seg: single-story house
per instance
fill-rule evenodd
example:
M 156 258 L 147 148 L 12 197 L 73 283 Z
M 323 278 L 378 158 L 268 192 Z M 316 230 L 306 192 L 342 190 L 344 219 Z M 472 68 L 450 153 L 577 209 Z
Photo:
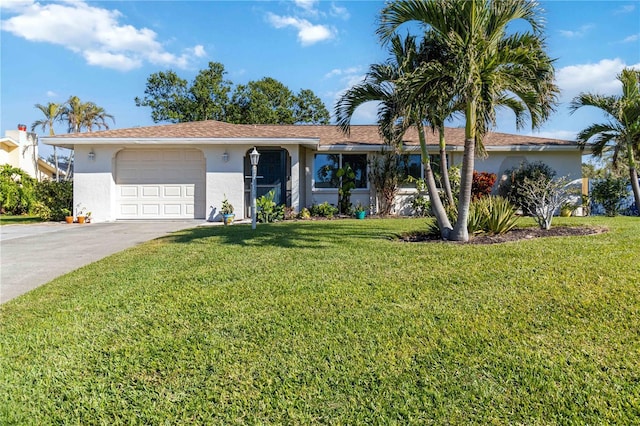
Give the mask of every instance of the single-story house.
M 13 167 L 20 168 L 39 181 L 43 180 L 56 178 L 56 170 L 55 166 L 49 163 L 38 155 L 38 138 L 36 134 L 31 132 L 26 132 L 26 125 L 18 125 L 18 130 L 7 130 L 4 137 L 0 137 L 0 165 L 8 164 Z M 65 172 L 59 171 L 58 175 L 63 176 Z
M 356 187 L 352 192 L 351 202 L 369 206 L 375 214 L 377 202 L 375 191 L 368 178 L 369 160 L 383 151 L 385 145 L 376 125 L 353 125 L 349 136 L 342 133 L 338 127 L 329 125 L 240 125 L 214 121 L 193 122 L 42 137 L 43 143 L 75 150 L 74 177 L 74 205 L 81 205 L 92 213 L 93 221 L 112 221 L 122 219 L 167 219 L 190 218 L 219 221 L 222 201 L 226 197 L 235 208 L 236 219 L 250 218 L 250 184 L 251 168 L 249 154 L 255 147 L 260 154 L 258 169 L 258 197 L 274 189 L 277 203 L 284 203 L 295 211 L 326 201 L 336 206 L 338 199 L 336 170 L 348 162 L 356 173 Z M 581 179 L 582 153 L 575 142 L 498 133 L 491 133 L 484 139 L 488 157 L 476 160 L 475 169 L 500 175 L 524 161 L 543 161 L 557 171 L 558 176 L 567 176 L 572 179 Z M 405 135 L 402 146 L 406 168 L 414 178 L 423 175 L 417 133 L 414 129 Z M 464 128 L 447 128 L 445 132 L 450 165 L 461 164 L 463 156 Z M 417 194 L 415 188 L 403 188 L 398 195 L 397 212 L 406 212 L 407 199 Z M 437 136 L 428 133 L 429 150 L 435 155 L 438 151 Z

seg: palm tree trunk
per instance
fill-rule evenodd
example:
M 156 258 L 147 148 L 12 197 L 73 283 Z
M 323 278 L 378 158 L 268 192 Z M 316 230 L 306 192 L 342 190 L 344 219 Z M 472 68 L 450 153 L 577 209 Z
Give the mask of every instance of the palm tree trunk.
M 444 126 L 442 125 L 438 128 L 439 136 L 440 161 L 441 175 L 441 181 L 443 188 L 445 191 L 447 201 L 450 206 L 453 206 L 455 203 L 452 193 L 449 176 L 448 169 L 448 164 L 446 152 L 446 146 L 444 132 Z
M 638 214 L 640 217 L 640 185 L 638 181 L 638 177 L 634 155 L 632 143 L 627 143 L 627 150 L 628 160 L 630 179 L 631 186 L 635 201 L 636 208 L 639 212 Z
M 430 157 L 427 150 L 426 143 L 426 139 L 423 126 L 419 122 L 417 124 L 423 163 L 425 170 L 425 178 L 433 212 L 438 223 L 442 239 L 448 240 L 452 229 L 450 222 L 447 216 L 446 211 L 441 201 L 431 166 Z
M 55 167 L 55 174 L 56 182 L 59 182 L 59 169 L 57 153 L 57 148 L 54 144 L 53 149 L 53 151 Z
M 73 154 L 74 152 L 72 148 L 69 153 L 66 173 L 65 180 L 70 180 L 71 165 L 73 161 Z
M 475 156 L 476 132 L 475 128 L 476 124 L 476 116 L 475 101 L 471 101 L 467 106 L 466 111 L 466 119 L 465 138 L 464 153 L 461 172 L 461 176 L 460 191 L 458 203 L 458 218 L 451 234 L 451 240 L 458 241 L 469 241 L 468 226 L 468 219 L 471 200 L 471 194 Z

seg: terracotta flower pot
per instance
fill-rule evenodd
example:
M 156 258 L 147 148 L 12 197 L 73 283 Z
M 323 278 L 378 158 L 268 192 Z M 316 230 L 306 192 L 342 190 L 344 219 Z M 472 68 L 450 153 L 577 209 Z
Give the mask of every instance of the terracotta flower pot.
M 74 219 L 74 217 L 72 216 L 65 216 L 65 219 L 66 223 L 70 223 L 69 224 L 73 223 Z
M 78 216 L 78 223 L 82 224 L 86 223 L 85 222 L 86 217 L 84 216 Z

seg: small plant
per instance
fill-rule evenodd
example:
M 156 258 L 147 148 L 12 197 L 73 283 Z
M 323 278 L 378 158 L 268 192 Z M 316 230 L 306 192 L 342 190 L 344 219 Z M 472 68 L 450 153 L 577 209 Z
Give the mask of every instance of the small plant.
M 318 205 L 314 205 L 310 208 L 310 212 L 311 216 L 322 217 L 333 218 L 338 212 L 338 208 L 332 205 L 325 201 L 325 202 Z
M 306 208 L 301 209 L 300 213 L 298 214 L 298 218 L 301 219 L 309 219 L 311 218 L 311 214 L 309 210 L 305 207 Z
M 416 195 L 411 202 L 411 206 L 413 210 L 413 215 L 420 217 L 427 217 L 431 216 L 431 203 L 428 197 L 421 195 Z
M 550 230 L 553 216 L 558 209 L 574 195 L 576 191 L 569 187 L 568 179 L 564 177 L 557 179 L 549 179 L 543 175 L 539 175 L 534 178 L 525 177 L 523 181 L 518 184 L 518 191 L 521 197 L 522 208 L 530 214 L 542 229 Z
M 359 201 L 355 207 L 355 212 L 358 213 L 366 212 L 366 209 Z
M 356 174 L 348 163 L 347 165 L 337 170 L 336 176 L 340 178 L 340 186 L 338 191 L 339 199 L 339 213 L 347 215 L 351 215 L 352 205 L 350 200 L 351 196 L 351 191 L 356 188 L 355 181 Z
M 284 215 L 285 205 L 278 205 L 274 202 L 275 194 L 275 190 L 270 190 L 268 193 L 260 197 L 256 200 L 257 214 L 257 220 L 262 223 L 268 223 L 284 219 Z
M 80 203 L 79 202 L 76 206 L 76 215 L 77 217 L 84 216 L 86 211 L 86 208 Z
M 221 214 L 225 215 L 230 215 L 234 213 L 234 209 L 233 205 L 229 202 L 225 194 L 225 197 L 222 202 Z
M 64 216 L 71 216 L 71 210 L 67 208 L 63 208 L 62 207 L 61 212 Z
M 491 194 L 492 190 L 498 176 L 494 173 L 483 172 L 479 172 L 473 171 L 472 190 L 472 198 L 476 199 L 488 196 Z

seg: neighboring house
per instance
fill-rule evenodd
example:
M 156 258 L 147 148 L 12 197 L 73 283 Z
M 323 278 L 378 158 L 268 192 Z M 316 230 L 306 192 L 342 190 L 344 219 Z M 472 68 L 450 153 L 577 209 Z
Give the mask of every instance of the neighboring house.
M 348 161 L 356 173 L 356 188 L 352 192 L 351 202 L 376 207 L 375 192 L 368 179 L 368 161 L 386 148 L 375 125 L 352 126 L 350 136 L 345 136 L 335 125 L 237 125 L 214 121 L 193 122 L 43 137 L 43 143 L 75 150 L 74 175 L 74 205 L 80 204 L 91 211 L 95 221 L 112 221 L 120 219 L 168 219 L 187 218 L 220 220 L 220 207 L 225 196 L 235 206 L 236 219 L 249 218 L 251 168 L 248 154 L 256 147 L 260 154 L 258 169 L 258 196 L 275 189 L 277 202 L 286 204 L 296 210 L 326 201 L 335 205 L 338 201 L 336 170 Z M 490 133 L 485 140 L 488 158 L 476 159 L 475 170 L 501 174 L 524 161 L 543 161 L 557 171 L 558 176 L 567 176 L 572 179 L 581 178 L 582 153 L 575 142 L 496 133 Z M 416 130 L 407 132 L 403 140 L 404 162 L 411 175 L 422 174 Z M 460 165 L 463 155 L 464 129 L 446 128 L 446 138 L 450 164 Z M 408 199 L 417 193 L 415 189 L 405 188 L 398 197 L 397 212 L 405 213 Z M 429 133 L 428 142 L 431 153 L 437 154 L 437 136 Z
M 8 164 L 13 167 L 20 168 L 39 181 L 46 179 L 56 179 L 56 167 L 38 156 L 38 138 L 36 134 L 31 132 L 26 132 L 26 125 L 18 125 L 18 130 L 9 130 L 5 132 L 5 137 L 0 138 L 0 165 Z M 59 171 L 59 176 L 63 176 L 63 172 Z

